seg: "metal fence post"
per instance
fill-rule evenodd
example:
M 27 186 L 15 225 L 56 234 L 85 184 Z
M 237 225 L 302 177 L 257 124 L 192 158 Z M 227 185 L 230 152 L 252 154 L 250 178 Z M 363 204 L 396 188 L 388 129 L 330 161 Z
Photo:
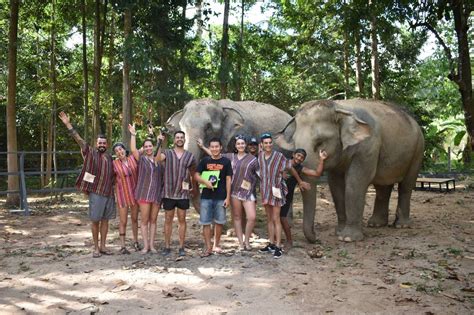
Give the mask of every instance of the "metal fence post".
M 21 152 L 20 155 L 20 194 L 21 202 L 24 212 L 25 217 L 30 215 L 27 199 L 26 184 L 24 168 L 24 152 Z

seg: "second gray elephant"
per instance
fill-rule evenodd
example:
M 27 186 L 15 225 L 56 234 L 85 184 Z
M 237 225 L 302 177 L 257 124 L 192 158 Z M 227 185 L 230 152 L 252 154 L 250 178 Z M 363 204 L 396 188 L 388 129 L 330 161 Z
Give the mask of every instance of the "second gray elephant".
M 390 195 L 394 184 L 398 183 L 398 202 L 394 226 L 399 227 L 407 227 L 410 223 L 410 199 L 422 161 L 424 148 L 424 139 L 420 128 L 414 119 L 399 107 L 382 102 L 359 99 L 335 101 L 313 101 L 303 104 L 293 119 L 276 138 L 276 142 L 290 150 L 296 147 L 304 148 L 308 153 L 306 163 L 312 166 L 317 165 L 319 157 L 319 150 L 327 150 L 328 156 L 323 168 L 328 172 L 328 181 L 335 206 L 338 220 L 336 232 L 340 240 L 351 241 L 363 239 L 362 224 L 366 193 L 369 185 L 373 184 L 376 190 L 376 196 L 373 214 L 369 221 L 369 226 L 383 226 L 388 224 L 389 206 Z M 315 241 L 314 223 L 315 205 L 314 196 L 303 192 L 304 210 L 303 230 L 308 241 Z
M 233 137 L 237 134 L 242 134 L 248 136 L 258 136 L 262 133 L 266 132 L 275 133 L 283 129 L 286 124 L 293 118 L 285 112 L 272 105 L 250 101 L 242 101 L 236 102 L 226 99 L 222 100 L 206 99 L 199 99 L 188 102 L 183 109 L 173 114 L 168 120 L 166 124 L 167 128 L 172 132 L 182 129 L 186 134 L 186 138 L 185 149 L 191 152 L 196 158 L 199 161 L 203 154 L 197 145 L 196 140 L 200 137 L 207 146 L 209 140 L 214 137 L 220 138 L 225 149 L 229 150 L 229 146 L 232 142 Z M 199 212 L 199 207 L 198 196 L 194 196 L 193 201 L 194 206 Z
M 206 145 L 209 140 L 214 137 L 220 138 L 225 150 L 236 134 L 242 134 L 248 136 L 258 136 L 262 133 L 266 132 L 275 133 L 283 129 L 286 124 L 293 118 L 285 112 L 272 105 L 250 101 L 241 101 L 237 102 L 226 99 L 222 100 L 206 99 L 197 99 L 187 103 L 182 110 L 176 112 L 167 121 L 166 126 L 173 132 L 177 130 L 185 131 L 187 140 L 185 145 L 185 149 L 191 152 L 198 159 L 202 158 L 202 153 L 196 143 L 196 138 L 201 138 Z

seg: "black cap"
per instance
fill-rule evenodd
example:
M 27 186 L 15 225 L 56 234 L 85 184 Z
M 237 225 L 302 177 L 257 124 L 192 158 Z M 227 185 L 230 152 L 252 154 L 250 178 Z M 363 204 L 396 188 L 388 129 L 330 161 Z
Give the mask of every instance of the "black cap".
M 258 144 L 258 142 L 256 138 L 255 137 L 251 137 L 249 140 L 249 144 Z

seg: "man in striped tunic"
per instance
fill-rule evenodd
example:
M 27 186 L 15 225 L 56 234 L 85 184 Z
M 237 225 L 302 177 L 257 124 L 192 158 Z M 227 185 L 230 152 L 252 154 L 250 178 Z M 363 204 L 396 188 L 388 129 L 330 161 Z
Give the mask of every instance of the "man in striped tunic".
M 281 208 L 285 203 L 285 198 L 288 191 L 286 184 L 283 178 L 283 172 L 288 169 L 293 176 L 297 179 L 301 189 L 309 184 L 303 182 L 296 172 L 292 167 L 291 162 L 280 152 L 273 150 L 273 141 L 270 133 L 265 133 L 261 135 L 262 152 L 259 152 L 258 159 L 261 180 L 260 187 L 262 202 L 265 209 L 267 217 L 267 224 L 269 244 L 259 251 L 273 253 L 273 257 L 278 259 L 282 257 L 281 242 L 281 233 L 282 227 L 280 217 Z
M 99 257 L 103 254 L 110 255 L 110 251 L 106 249 L 106 239 L 108 231 L 108 220 L 116 218 L 116 210 L 112 187 L 114 178 L 113 163 L 112 157 L 106 152 L 108 145 L 106 137 L 102 135 L 98 135 L 96 146 L 98 148 L 94 149 L 87 144 L 73 127 L 66 113 L 62 112 L 58 115 L 71 135 L 81 148 L 81 152 L 84 162 L 81 172 L 76 182 L 76 187 L 83 192 L 89 197 L 89 216 L 92 223 L 92 233 L 94 244 L 93 258 Z M 99 243 L 99 232 L 100 234 L 100 246 Z
M 179 247 L 178 252 L 179 256 L 185 256 L 185 251 L 184 246 L 186 231 L 186 210 L 188 210 L 190 205 L 189 200 L 191 187 L 193 187 L 192 180 L 196 166 L 196 161 L 192 153 L 184 149 L 185 140 L 185 134 L 182 130 L 174 133 L 174 148 L 170 150 L 164 150 L 163 154 L 160 146 L 158 149 L 157 156 L 157 160 L 165 162 L 164 181 L 164 190 L 163 207 L 165 211 L 165 224 L 164 228 L 165 240 L 165 246 L 162 252 L 163 256 L 168 256 L 171 252 L 170 246 L 171 240 L 172 228 L 176 207 L 177 209 L 178 221 Z M 166 138 L 161 134 L 158 139 L 164 142 Z

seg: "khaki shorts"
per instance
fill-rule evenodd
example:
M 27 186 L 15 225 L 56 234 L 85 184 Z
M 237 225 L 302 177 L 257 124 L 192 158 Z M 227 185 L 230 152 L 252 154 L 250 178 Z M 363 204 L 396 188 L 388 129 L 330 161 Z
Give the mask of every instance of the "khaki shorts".
M 103 220 L 108 220 L 116 218 L 116 210 L 115 201 L 113 196 L 108 197 L 99 195 L 93 193 L 89 193 L 89 217 L 91 221 L 95 222 Z

